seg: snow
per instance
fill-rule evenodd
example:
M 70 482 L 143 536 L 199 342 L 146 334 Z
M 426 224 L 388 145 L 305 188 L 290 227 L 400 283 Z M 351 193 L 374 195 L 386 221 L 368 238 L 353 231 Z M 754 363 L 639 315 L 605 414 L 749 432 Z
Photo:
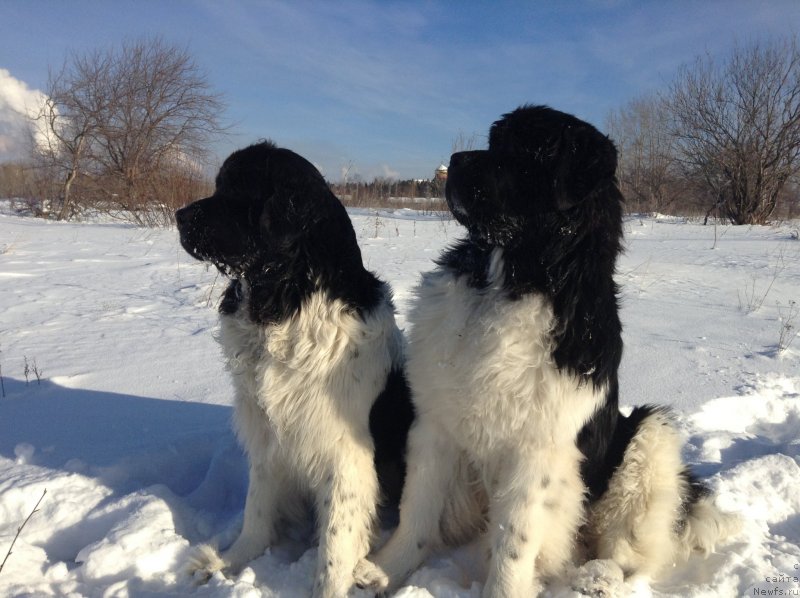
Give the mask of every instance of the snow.
M 218 328 L 215 306 L 225 281 L 181 250 L 175 230 L 153 230 L 106 222 L 56 223 L 13 215 L 7 204 L 0 204 L 0 363 L 5 396 L 0 398 L 0 559 L 4 557 L 18 529 L 46 489 L 41 505 L 21 533 L 0 575 L 1 596 L 308 596 L 316 553 L 307 530 L 298 530 L 231 580 L 217 574 L 206 586 L 194 586 L 181 568 L 191 547 L 210 540 L 224 545 L 236 536 L 247 484 L 245 462 L 229 427 L 231 389 L 214 336 Z M 549 585 L 544 596 L 577 598 L 583 580 L 605 578 L 611 596 L 638 595 L 708 597 L 800 594 L 800 339 L 781 352 L 777 345 L 790 301 L 800 301 L 800 249 L 796 223 L 770 227 L 706 227 L 680 219 L 645 216 L 626 219 L 626 251 L 618 267 L 626 349 L 620 374 L 623 404 L 662 403 L 675 407 L 687 439 L 686 457 L 717 491 L 722 508 L 743 513 L 744 530 L 705 559 L 698 555 L 675 567 L 659 583 L 623 582 L 611 564 L 595 561 L 576 572 L 572 580 Z M 411 288 L 447 243 L 461 236 L 460 226 L 444 216 L 407 210 L 350 211 L 367 265 L 394 286 L 400 326 L 404 328 Z M 470 545 L 432 556 L 396 595 L 406 598 L 480 596 L 476 546 Z

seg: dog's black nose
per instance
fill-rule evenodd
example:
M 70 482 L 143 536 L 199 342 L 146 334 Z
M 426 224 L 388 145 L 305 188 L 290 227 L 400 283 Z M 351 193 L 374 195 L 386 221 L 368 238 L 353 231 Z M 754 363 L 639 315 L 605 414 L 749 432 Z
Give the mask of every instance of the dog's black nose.
M 487 153 L 486 150 L 471 150 L 469 151 L 464 151 L 453 153 L 450 160 L 450 168 L 453 169 L 468 167 L 466 168 L 474 167 L 479 161 L 484 160 Z
M 194 209 L 193 205 L 189 205 L 176 211 L 175 216 L 176 222 L 178 226 L 184 226 L 188 224 L 191 220 Z
M 453 168 L 458 166 L 462 163 L 467 159 L 466 154 L 469 152 L 456 152 L 451 155 L 449 168 Z

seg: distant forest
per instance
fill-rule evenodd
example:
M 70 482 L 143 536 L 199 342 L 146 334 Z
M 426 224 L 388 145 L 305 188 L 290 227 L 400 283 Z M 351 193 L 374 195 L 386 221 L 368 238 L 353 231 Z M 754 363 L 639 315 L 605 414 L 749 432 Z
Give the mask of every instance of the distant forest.
M 445 181 L 441 179 L 409 180 L 398 180 L 383 178 L 376 178 L 369 182 L 362 181 L 330 183 L 332 190 L 347 207 L 406 207 L 433 210 L 447 210 L 444 198 Z
M 15 198 L 35 214 L 52 219 L 76 219 L 86 210 L 101 210 L 144 225 L 170 225 L 175 209 L 212 191 L 214 184 L 207 173 L 212 143 L 227 132 L 220 119 L 224 106 L 222 95 L 214 92 L 187 52 L 157 38 L 68 57 L 60 71 L 52 71 L 45 92 L 46 101 L 31 123 L 29 157 L 21 162 L 0 164 L 0 197 Z M 685 215 L 739 224 L 761 224 L 800 217 L 800 45 L 796 36 L 736 45 L 727 57 L 718 59 L 705 55 L 682 67 L 662 90 L 645 94 L 610 112 L 605 123 L 595 123 L 611 137 L 619 151 L 617 176 L 629 212 Z M 425 210 L 446 210 L 443 179 L 397 180 L 381 177 L 366 182 L 355 178 L 330 184 L 345 205 L 357 207 L 410 207 Z M 456 137 L 453 150 L 471 149 Z

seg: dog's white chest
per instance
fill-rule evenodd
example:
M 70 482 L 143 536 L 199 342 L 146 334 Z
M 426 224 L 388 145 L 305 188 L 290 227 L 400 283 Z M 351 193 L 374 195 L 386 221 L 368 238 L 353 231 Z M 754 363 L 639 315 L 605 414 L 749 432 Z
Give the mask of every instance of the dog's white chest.
M 509 300 L 500 287 L 476 289 L 467 285 L 465 277 L 457 278 L 445 270 L 437 270 L 425 276 L 418 290 L 418 297 L 411 319 L 415 323 L 410 335 L 409 378 L 417 407 L 432 416 L 464 446 L 488 456 L 511 446 L 566 440 L 571 441 L 599 404 L 602 395 L 570 374 L 560 371 L 553 360 L 551 330 L 554 324 L 553 311 L 546 298 L 538 294 L 527 295 L 517 300 Z
M 371 405 L 384 385 L 388 371 L 401 350 L 390 304 L 381 306 L 363 319 L 346 308 L 341 302 L 328 299 L 323 293 L 316 293 L 307 300 L 298 314 L 279 324 L 262 326 L 249 319 L 245 304 L 234 314 L 221 317 L 221 342 L 236 389 L 235 420 L 239 435 L 245 445 L 251 442 L 267 444 L 274 438 L 282 451 L 301 461 L 315 459 L 313 447 L 335 446 L 341 436 L 354 426 L 368 437 L 368 416 Z M 270 438 L 264 439 L 257 430 L 266 429 Z

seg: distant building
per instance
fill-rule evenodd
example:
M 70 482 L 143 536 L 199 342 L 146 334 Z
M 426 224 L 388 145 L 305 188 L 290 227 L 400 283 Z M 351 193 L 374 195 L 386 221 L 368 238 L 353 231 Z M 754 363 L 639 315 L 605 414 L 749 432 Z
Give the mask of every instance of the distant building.
M 440 166 L 436 169 L 434 179 L 437 180 L 445 181 L 447 178 L 448 169 L 444 164 L 440 164 Z

